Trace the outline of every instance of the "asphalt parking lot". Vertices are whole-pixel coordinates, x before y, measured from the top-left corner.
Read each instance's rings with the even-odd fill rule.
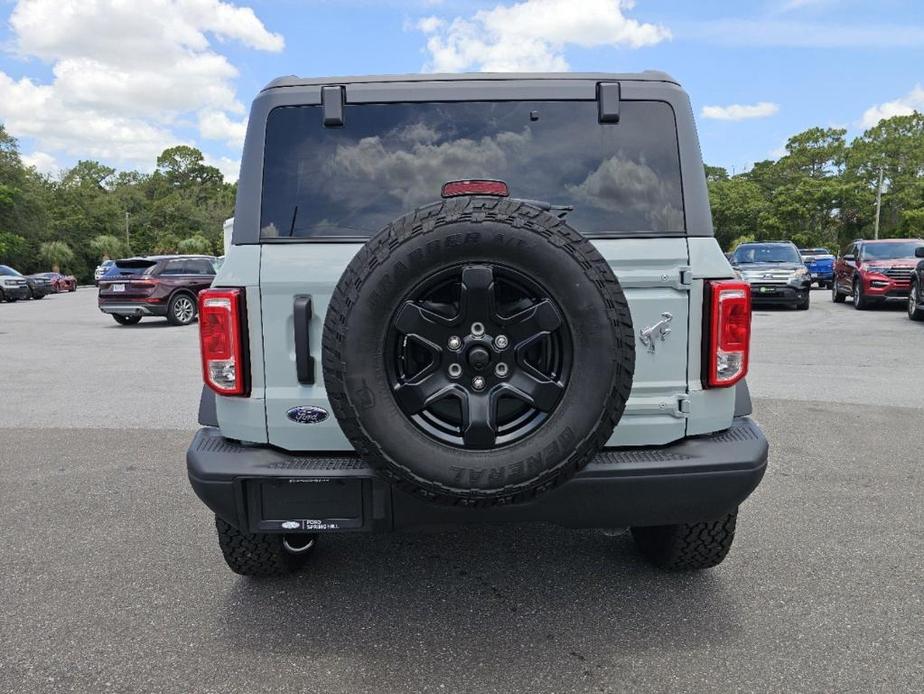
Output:
[[[924,325],[910,322],[900,307],[860,313],[816,290],[811,311],[758,310],[750,382],[756,415],[771,442],[770,472],[742,510],[735,546],[723,566],[695,575],[660,575],[641,561],[626,534],[565,530],[549,526],[484,528],[386,536],[340,536],[322,540],[310,568],[290,580],[245,580],[227,571],[216,544],[211,518],[185,482],[184,452],[195,424],[199,384],[196,330],[153,320],[122,328],[96,310],[94,289],[73,294],[0,307],[0,691],[317,692],[917,691],[924,689],[924,469]]]

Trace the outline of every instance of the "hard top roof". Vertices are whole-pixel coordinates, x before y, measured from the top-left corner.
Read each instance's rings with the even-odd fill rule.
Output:
[[[679,85],[677,81],[665,72],[654,70],[647,70],[639,73],[615,73],[595,72],[581,73],[573,72],[515,73],[442,73],[422,74],[350,76],[328,77],[301,77],[293,75],[280,77],[270,82],[264,89],[305,86],[330,85],[347,85],[353,83],[425,82],[542,80],[574,80],[666,82]]]

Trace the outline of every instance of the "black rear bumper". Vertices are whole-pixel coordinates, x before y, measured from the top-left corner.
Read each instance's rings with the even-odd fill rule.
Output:
[[[532,501],[516,505],[477,509],[434,505],[393,488],[355,455],[293,454],[264,446],[248,446],[223,438],[217,428],[200,428],[187,452],[188,475],[194,491],[211,510],[236,527],[254,532],[338,531],[388,531],[426,525],[544,521],[570,527],[621,527],[670,524],[715,518],[733,510],[756,488],[766,469],[768,442],[755,422],[748,417],[738,417],[730,429],[708,436],[692,437],[665,447],[610,449],[600,452],[586,468],[560,487]]]

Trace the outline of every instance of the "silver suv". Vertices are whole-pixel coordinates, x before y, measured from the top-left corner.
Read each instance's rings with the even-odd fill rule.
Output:
[[[420,525],[548,521],[575,528],[630,528],[641,553],[659,567],[676,570],[703,569],[721,563],[731,546],[739,504],[755,489],[765,470],[769,445],[750,415],[746,377],[750,339],[750,290],[734,273],[713,236],[704,171],[688,96],[663,72],[635,74],[428,75],[316,79],[280,78],[266,87],[253,103],[245,145],[230,250],[212,288],[198,296],[204,386],[197,433],[187,453],[189,481],[216,517],[220,547],[231,569],[245,575],[280,574],[301,567],[321,533],[396,530]]]

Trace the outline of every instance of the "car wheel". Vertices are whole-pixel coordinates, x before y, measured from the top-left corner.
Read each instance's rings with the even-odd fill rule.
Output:
[[[316,534],[295,534],[291,535],[243,532],[216,516],[216,526],[220,548],[227,564],[231,570],[240,575],[258,577],[284,576],[304,566],[314,548],[317,538]]]
[[[796,304],[796,310],[808,310],[810,307],[810,302],[811,296],[810,292],[806,292],[804,300]]]
[[[142,317],[138,315],[133,315],[111,314],[114,320],[121,325],[134,325],[140,322]]]
[[[865,297],[862,290],[861,283],[855,281],[853,287],[853,305],[856,310],[867,310],[870,306],[870,300]]]
[[[175,294],[171,299],[168,306],[167,317],[168,321],[173,325],[182,326],[188,325],[195,320],[197,313],[197,308],[195,299],[185,292]]]
[[[830,286],[831,286],[831,295],[833,303],[844,303],[846,296],[839,292],[836,282],[832,282]]]
[[[921,309],[920,304],[921,297],[919,295],[918,285],[917,282],[913,282],[910,289],[907,307],[908,316],[911,320],[918,321],[924,320],[924,310]]]
[[[631,533],[638,549],[647,560],[659,568],[671,571],[689,571],[700,570],[716,566],[725,559],[733,542],[736,526],[737,510],[716,520],[651,527],[631,527]]]

